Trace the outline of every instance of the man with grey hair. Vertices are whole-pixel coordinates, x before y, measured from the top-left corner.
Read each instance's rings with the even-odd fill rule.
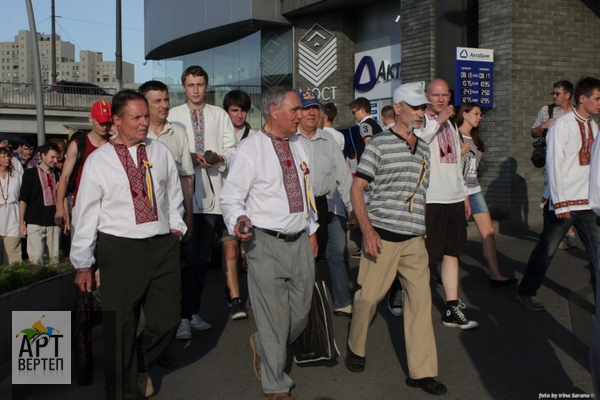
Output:
[[[430,153],[428,145],[414,134],[414,130],[420,128],[424,122],[424,112],[429,101],[425,98],[422,87],[415,83],[407,83],[394,90],[393,100],[396,124],[388,130],[375,136],[367,145],[352,185],[351,196],[355,214],[363,234],[363,255],[360,261],[358,283],[361,287],[355,294],[353,318],[351,322],[345,363],[348,369],[354,372],[364,372],[367,335],[368,328],[375,314],[377,305],[384,297],[398,274],[406,293],[404,304],[404,330],[409,376],[406,380],[407,385],[420,388],[430,394],[439,395],[447,392],[446,386],[434,379],[438,372],[437,353],[431,315],[432,298],[429,283],[428,253],[425,244],[425,196],[429,181],[428,177]],[[373,198],[366,206],[362,191],[369,183],[373,188]]]
[[[296,134],[301,117],[301,102],[294,89],[283,87],[272,87],[264,93],[261,103],[261,112],[266,121],[262,129],[241,142],[232,158],[229,175],[221,192],[220,199],[225,222],[230,233],[235,234],[243,244],[248,264],[248,285],[257,331],[250,336],[250,345],[254,353],[253,366],[258,379],[262,380],[263,399],[289,400],[294,398],[288,393],[295,382],[284,372],[287,360],[287,345],[295,340],[306,327],[312,296],[314,281],[314,262],[318,249],[315,232],[317,228],[314,200],[310,190],[308,156],[307,149]]]

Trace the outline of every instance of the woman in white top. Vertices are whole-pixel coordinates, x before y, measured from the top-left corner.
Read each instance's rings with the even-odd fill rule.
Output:
[[[459,110],[456,123],[462,140],[461,153],[463,157],[463,173],[472,209],[472,215],[483,241],[483,251],[490,273],[490,287],[497,287],[515,284],[518,279],[505,277],[499,270],[498,266],[494,233],[494,229],[489,211],[478,180],[477,172],[485,147],[478,133],[478,127],[482,117],[481,108],[473,103],[465,103]]]
[[[9,149],[5,147],[0,147],[0,241],[4,250],[3,259],[3,266],[16,262],[22,261],[21,252],[21,239],[19,231],[19,196],[21,184],[21,173],[14,168],[14,165],[11,161],[11,154]]]

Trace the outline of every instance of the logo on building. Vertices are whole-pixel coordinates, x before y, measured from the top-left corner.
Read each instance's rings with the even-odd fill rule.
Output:
[[[15,333],[12,344],[12,384],[71,384],[71,315],[70,311],[36,312],[12,311],[12,326]]]
[[[299,57],[299,73],[311,83],[317,87],[337,70],[337,39],[333,34],[322,27],[317,23],[298,41]]]
[[[262,46],[262,61],[261,65],[262,69],[262,82],[265,87],[271,87],[280,85],[283,81],[291,72],[291,60],[289,47],[286,41],[274,33],[270,33],[263,39]]]

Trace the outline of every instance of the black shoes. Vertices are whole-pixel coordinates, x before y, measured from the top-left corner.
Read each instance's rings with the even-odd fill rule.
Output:
[[[460,309],[458,305],[451,305],[447,306],[445,314],[442,319],[443,325],[449,327],[453,327],[458,328],[464,330],[472,329],[478,327],[478,323],[476,321],[468,320],[464,315]]]
[[[231,300],[231,316],[232,320],[238,320],[247,319],[248,315],[245,307],[242,302],[242,301],[239,297]]]
[[[434,395],[439,395],[447,393],[447,388],[441,383],[430,377],[431,378],[425,378],[414,380],[416,379],[406,378],[406,384],[411,387],[418,387],[427,393]]]
[[[345,360],[345,364],[348,369],[353,372],[363,372],[365,368],[366,359],[353,353],[347,345],[347,352]]]
[[[403,311],[402,307],[403,305],[403,292],[400,283],[396,277],[388,293],[387,304],[388,302],[388,308],[390,312],[393,316],[401,316]]]
[[[514,278],[510,278],[505,280],[500,280],[490,279],[489,281],[490,287],[494,288],[498,288],[512,285],[517,283],[519,279]]]

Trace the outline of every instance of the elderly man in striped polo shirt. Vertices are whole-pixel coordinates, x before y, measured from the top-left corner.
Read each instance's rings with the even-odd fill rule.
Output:
[[[353,372],[364,372],[367,331],[378,304],[384,297],[398,273],[405,292],[404,303],[404,330],[409,376],[406,380],[407,385],[420,388],[428,393],[436,395],[446,393],[446,387],[434,379],[438,372],[437,353],[431,315],[432,302],[429,281],[428,255],[425,245],[425,195],[428,183],[429,146],[414,135],[414,129],[420,128],[424,120],[424,112],[428,102],[420,85],[408,83],[401,86],[394,91],[393,99],[396,124],[388,130],[375,136],[367,145],[358,167],[351,191],[351,198],[355,214],[363,234],[363,255],[360,262],[358,282],[361,287],[354,297],[354,313],[350,328],[345,364]],[[369,205],[365,206],[363,190],[367,185],[371,186],[373,196]]]

